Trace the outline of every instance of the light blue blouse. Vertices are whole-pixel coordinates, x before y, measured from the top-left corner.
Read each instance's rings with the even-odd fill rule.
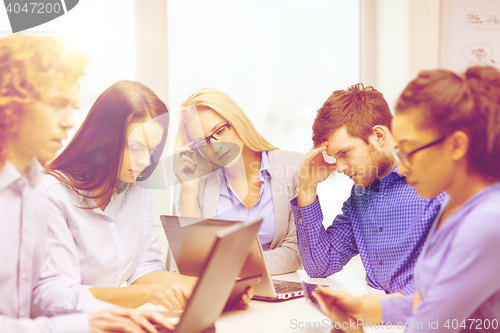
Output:
[[[270,163],[268,157],[267,152],[262,152],[262,157],[261,166],[258,177],[261,182],[260,197],[258,201],[248,210],[246,206],[234,191],[223,172],[217,175],[220,187],[220,194],[216,217],[216,219],[243,221],[247,221],[259,217],[263,218],[258,234],[263,250],[268,251],[275,235],[276,226],[273,202],[272,197],[272,191],[271,180],[272,176]]]

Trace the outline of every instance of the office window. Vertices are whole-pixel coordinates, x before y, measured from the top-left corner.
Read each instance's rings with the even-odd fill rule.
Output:
[[[54,20],[22,32],[26,34],[34,34],[65,38],[70,46],[83,49],[90,57],[89,67],[81,82],[79,105],[81,109],[74,112],[75,127],[68,133],[70,137],[65,141],[65,145],[76,132],[85,118],[92,105],[100,94],[114,82],[125,79],[130,80],[136,80],[135,25],[135,0],[85,0],[78,3],[75,8]],[[10,27],[6,12],[0,11],[2,16],[0,20],[0,38],[10,34]]]

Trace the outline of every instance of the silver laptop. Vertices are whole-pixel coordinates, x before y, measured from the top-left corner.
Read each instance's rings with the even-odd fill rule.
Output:
[[[216,232],[222,228],[233,225],[243,223],[239,221],[230,221],[211,219],[192,218],[162,215],[161,221],[172,253],[180,273],[186,275],[197,276],[201,276],[201,269],[209,253],[211,246],[211,240]],[[263,256],[263,251],[258,236],[256,235],[249,254],[244,264],[239,277],[244,278],[252,276],[261,275],[261,282],[252,287],[255,295],[253,299],[267,301],[279,301],[303,296],[304,292],[300,283],[272,279]]]
[[[200,277],[178,323],[174,332],[179,333],[202,333],[215,332],[215,322],[221,314],[233,287],[236,279],[242,267],[251,247],[261,223],[262,219],[250,221],[234,225],[218,230],[209,241],[210,245],[207,258],[201,266]]]

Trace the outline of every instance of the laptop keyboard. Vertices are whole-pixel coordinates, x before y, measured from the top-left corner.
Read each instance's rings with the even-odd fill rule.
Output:
[[[276,292],[288,292],[302,290],[302,287],[300,283],[294,282],[277,280],[273,280],[273,282]]]

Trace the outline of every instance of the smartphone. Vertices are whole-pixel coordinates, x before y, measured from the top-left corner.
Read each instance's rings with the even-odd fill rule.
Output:
[[[350,318],[349,318],[343,313],[339,310],[335,311],[335,308],[332,308],[329,314],[324,313],[321,308],[317,300],[312,293],[317,288],[318,284],[311,284],[303,281],[302,284],[308,302],[332,320],[332,326],[336,328],[331,332],[339,332],[350,333],[363,332],[363,330],[355,330],[354,332],[349,329]],[[321,285],[327,287],[329,286]]]
[[[306,282],[302,282],[302,284],[305,294],[306,295],[309,302],[319,310],[323,313],[319,304],[315,297],[312,294],[313,291],[316,290],[316,289],[318,285],[316,284],[311,284]]]

